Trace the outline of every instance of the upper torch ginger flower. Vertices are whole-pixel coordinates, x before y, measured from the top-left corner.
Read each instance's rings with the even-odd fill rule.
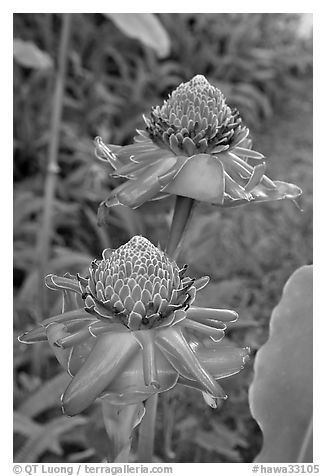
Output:
[[[111,176],[126,178],[127,181],[113,190],[102,206],[110,207],[120,204],[133,208],[137,208],[148,200],[156,200],[172,194],[218,205],[232,207],[248,203],[284,199],[295,199],[301,195],[301,190],[295,185],[279,181],[273,181],[265,175],[266,164],[263,162],[253,167],[248,163],[248,159],[261,161],[264,156],[248,147],[251,143],[248,139],[249,129],[243,125],[238,111],[228,106],[221,91],[209,83],[203,75],[197,75],[188,82],[180,84],[177,88],[161,106],[153,107],[149,117],[144,116],[146,130],[139,130],[133,144],[125,146],[105,145],[99,136],[95,140],[97,157],[109,162],[115,171]]]
[[[178,383],[201,390],[206,400],[213,406],[218,398],[227,398],[216,380],[241,371],[249,351],[219,344],[223,337],[226,323],[237,320],[237,314],[233,311],[196,307],[192,305],[197,292],[209,282],[208,276],[193,280],[185,276],[186,266],[181,269],[167,254],[153,245],[145,237],[135,236],[129,242],[115,250],[105,249],[102,260],[94,260],[91,264],[88,277],[66,275],[62,278],[51,274],[45,278],[48,288],[63,291],[63,305],[62,314],[46,319],[36,328],[22,335],[19,340],[25,344],[48,340],[59,362],[71,375],[72,379],[62,397],[63,411],[70,416],[85,410],[97,397],[105,398],[108,403],[114,405],[138,404],[156,393],[168,390]]]

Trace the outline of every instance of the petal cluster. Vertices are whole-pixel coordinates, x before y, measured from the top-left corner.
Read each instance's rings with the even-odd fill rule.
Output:
[[[266,165],[263,161],[264,156],[251,148],[251,142],[248,138],[249,130],[243,124],[238,111],[229,107],[221,91],[209,83],[203,75],[197,75],[187,83],[179,85],[162,105],[154,107],[148,117],[144,116],[146,129],[138,131],[133,144],[127,146],[105,145],[99,136],[95,140],[97,157],[108,162],[114,170],[112,176],[128,179],[114,190],[101,206],[110,207],[121,204],[135,209],[148,200],[156,200],[171,195],[178,195],[222,206],[232,207],[254,202],[287,199],[295,199],[300,196],[301,190],[296,185],[270,179],[265,175]],[[258,161],[257,165],[251,165],[248,161]]]
[[[221,91],[209,83],[204,76],[198,75],[186,84],[180,84],[177,88],[162,105],[153,108],[149,118],[144,117],[149,138],[159,145],[170,149],[178,155],[183,154],[190,156],[195,154],[217,152],[234,147],[248,135],[248,129],[243,125],[239,113],[236,109],[232,110],[227,104]]]
[[[142,236],[135,236],[127,243],[116,250],[105,249],[103,253],[103,259],[93,261],[89,270],[91,276],[87,279],[78,277],[82,293],[85,298],[85,308],[89,313],[93,313],[100,319],[109,319],[113,322],[121,322],[131,330],[150,329],[154,327],[175,324],[186,317],[185,311],[192,303],[195,297],[196,289],[202,288],[208,281],[208,276],[197,280],[184,276],[186,269],[179,269],[175,262],[168,257],[165,253]]]
[[[116,250],[104,250],[102,261],[92,261],[89,277],[72,276],[68,274],[63,277],[49,275],[45,280],[49,288],[61,291],[63,295],[62,313],[45,320],[36,328],[21,336],[20,341],[26,343],[48,341],[61,365],[68,371],[72,379],[62,397],[62,405],[65,413],[73,415],[84,410],[98,397],[105,398],[112,404],[134,404],[145,400],[152,394],[168,390],[178,383],[201,390],[213,406],[218,398],[227,398],[217,380],[240,371],[248,355],[248,348],[240,349],[230,346],[221,345],[227,323],[238,319],[235,311],[197,307],[192,304],[196,294],[208,281],[207,277],[196,280],[185,277],[186,267],[180,268],[166,254],[143,237],[137,236]]]

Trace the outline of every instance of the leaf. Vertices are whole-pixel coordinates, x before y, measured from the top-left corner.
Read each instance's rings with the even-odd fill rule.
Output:
[[[132,38],[137,38],[147,46],[153,48],[156,52],[159,58],[165,57],[169,54],[170,48],[170,40],[168,34],[154,14],[150,13],[105,13],[104,15],[114,22],[115,24],[123,33]]]
[[[287,462],[312,462],[312,391],[313,387],[312,296],[312,266],[302,266],[289,279],[284,288],[282,299],[272,314],[270,325],[270,337],[258,352],[255,361],[255,376],[249,392],[249,401],[252,414],[260,426],[264,436],[263,448],[254,462]]]
[[[42,454],[48,449],[59,455],[63,453],[60,443],[60,437],[63,433],[67,432],[76,426],[85,424],[87,418],[81,417],[68,418],[63,416],[54,419],[48,423],[43,425],[34,422],[27,417],[16,412],[14,414],[14,432],[23,434],[27,437],[27,441],[23,445],[16,454],[14,459],[16,463],[26,462],[31,463],[37,462]]]
[[[26,416],[19,414],[19,412],[14,412],[13,417],[13,430],[14,434],[19,433],[17,434],[23,435],[26,439],[25,443],[23,443],[15,455],[15,461],[25,461],[27,456],[25,450],[27,446],[27,452],[30,448],[30,441],[34,441],[39,438],[39,434],[43,434],[44,430],[44,426],[38,423],[36,423]],[[47,449],[58,455],[62,454],[62,450],[60,445],[57,440],[52,440],[47,442]],[[33,460],[33,456],[28,455],[28,461],[31,456]],[[38,455],[39,454],[35,455],[35,460]]]
[[[64,390],[72,378],[66,373],[61,373],[47,382],[38,390],[34,394],[27,398],[22,405],[18,409],[20,413],[32,417],[38,415],[44,411],[52,407],[60,406],[60,397],[64,391]]]
[[[13,417],[13,427],[14,433],[18,433],[23,435],[26,436],[31,436],[37,434],[40,430],[41,425],[40,424],[35,422],[28,417],[18,412],[14,412]]]
[[[19,64],[24,67],[35,69],[43,70],[51,68],[53,64],[52,58],[45,52],[41,50],[32,42],[27,42],[20,39],[14,39],[13,46],[13,54],[15,61]]]

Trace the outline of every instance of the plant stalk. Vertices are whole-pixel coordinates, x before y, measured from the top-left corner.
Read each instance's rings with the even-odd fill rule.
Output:
[[[138,448],[138,462],[143,463],[150,463],[152,462],[154,446],[156,416],[157,408],[158,394],[156,393],[147,399],[145,406],[146,411],[142,421],[140,425],[139,433]]]
[[[48,161],[45,181],[43,218],[38,241],[38,248],[40,260],[39,273],[39,295],[42,319],[47,312],[46,294],[44,291],[44,276],[47,271],[50,252],[50,245],[53,226],[53,206],[57,179],[57,175],[59,171],[58,162],[58,153],[60,134],[60,129],[63,105],[64,89],[66,74],[68,46],[71,28],[71,14],[65,13],[62,18],[63,22],[61,34],[55,89],[53,99],[52,115],[51,120],[49,149],[48,154]]]
[[[188,197],[184,197],[177,195],[176,197],[175,204],[174,213],[170,230],[167,244],[166,249],[166,253],[175,260],[176,260],[181,250],[182,243],[189,225],[190,220],[193,212],[195,200]]]
[[[175,416],[176,399],[174,395],[169,392],[163,392],[160,397],[161,399],[163,418],[163,424],[164,434],[163,445],[164,455],[170,460],[175,459],[176,455],[173,451],[171,447],[173,432]]]

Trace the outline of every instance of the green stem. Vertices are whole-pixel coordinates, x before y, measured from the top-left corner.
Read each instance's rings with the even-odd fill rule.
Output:
[[[40,231],[38,246],[40,259],[39,278],[39,295],[41,302],[41,309],[43,318],[47,308],[46,297],[44,291],[44,276],[47,271],[48,263],[50,252],[50,244],[52,233],[53,206],[58,172],[58,154],[61,118],[62,114],[65,81],[69,40],[71,27],[71,14],[63,14],[63,23],[61,35],[58,62],[58,69],[56,77],[55,92],[54,91],[50,135],[49,152],[44,193],[44,205],[42,225]]]
[[[145,406],[146,411],[142,421],[140,425],[139,433],[138,450],[138,462],[143,463],[152,463],[154,444],[155,430],[155,426],[157,406],[158,394],[156,393],[147,399]]]
[[[176,260],[180,252],[183,240],[189,224],[193,211],[195,200],[188,197],[184,197],[177,195],[176,198],[174,212],[166,249],[166,253],[170,256],[175,260]]]

